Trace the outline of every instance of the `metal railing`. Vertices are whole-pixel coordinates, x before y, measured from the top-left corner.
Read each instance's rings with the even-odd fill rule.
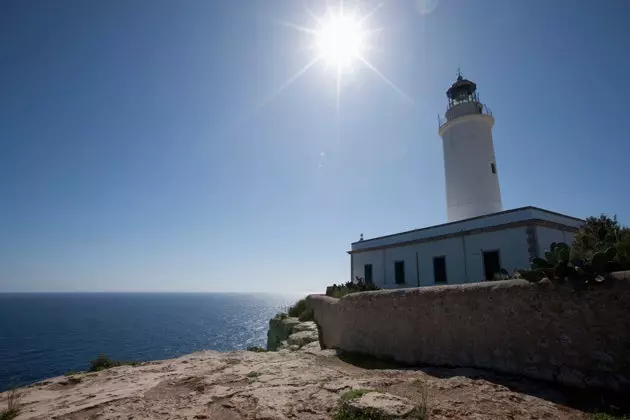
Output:
[[[479,103],[479,114],[487,115],[489,116],[493,116],[493,115],[491,111],[486,105]],[[445,115],[438,114],[438,124],[439,128],[446,124],[448,120]],[[448,111],[450,108],[446,110]]]

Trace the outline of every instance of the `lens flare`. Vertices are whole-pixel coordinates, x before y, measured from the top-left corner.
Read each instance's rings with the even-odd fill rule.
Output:
[[[366,49],[366,32],[361,28],[361,23],[354,15],[346,15],[339,13],[329,13],[329,16],[322,20],[320,27],[316,32],[315,38],[317,47],[322,57],[326,64],[337,68],[343,71],[350,70],[355,63],[364,53]]]

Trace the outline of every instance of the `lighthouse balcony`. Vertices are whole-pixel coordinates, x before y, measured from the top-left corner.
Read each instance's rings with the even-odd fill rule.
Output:
[[[438,114],[439,129],[443,126],[454,119],[462,116],[474,114],[481,114],[485,115],[492,116],[492,113],[489,108],[485,105],[478,102],[475,101],[471,102],[466,102],[458,104],[448,108],[444,116]]]

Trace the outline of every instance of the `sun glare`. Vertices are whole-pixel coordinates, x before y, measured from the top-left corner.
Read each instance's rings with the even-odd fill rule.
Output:
[[[301,68],[275,91],[264,103],[268,102],[279,95],[286,88],[319,62],[324,63],[326,69],[332,68],[336,82],[336,105],[338,115],[340,111],[341,92],[346,73],[354,72],[357,66],[369,69],[407,101],[414,102],[382,73],[377,69],[368,56],[372,49],[373,36],[382,29],[367,28],[371,23],[369,21],[384,4],[384,2],[379,3],[376,7],[366,12],[356,6],[350,9],[344,8],[344,0],[339,0],[339,8],[328,8],[323,16],[319,17],[309,10],[305,9],[315,22],[314,26],[302,26],[294,23],[281,21],[283,25],[308,35],[310,41],[308,47],[316,51],[316,56]]]
[[[353,16],[339,13],[335,14],[330,13],[320,24],[320,28],[316,31],[316,44],[323,60],[329,65],[335,67],[339,70],[347,70],[352,68],[353,63],[360,59],[365,51],[366,47],[366,37],[361,25],[360,21]]]

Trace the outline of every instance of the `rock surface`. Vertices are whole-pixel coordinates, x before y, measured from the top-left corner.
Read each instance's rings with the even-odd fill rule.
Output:
[[[318,341],[317,332],[310,331],[306,330],[307,331],[302,331],[294,333],[289,336],[287,341],[289,345],[295,345],[300,347],[311,342]]]
[[[300,323],[299,318],[289,317],[285,314],[279,314],[269,320],[269,327],[267,337],[267,350],[271,351],[275,351],[279,349],[282,342],[287,340],[292,333],[294,327]]]
[[[368,415],[372,414],[379,419],[406,419],[413,418],[417,410],[416,405],[411,401],[394,395],[375,392],[370,392],[360,397],[348,401],[344,404],[346,409],[357,414],[362,413]]]
[[[256,353],[243,351],[224,353],[208,351],[190,354],[176,359],[144,363],[138,367],[122,366],[95,373],[88,373],[50,379],[19,390],[22,396],[22,411],[16,420],[37,419],[92,420],[131,419],[135,420],[164,419],[261,420],[330,420],[341,404],[341,395],[352,389],[374,390],[379,393],[367,393],[353,403],[363,409],[369,408],[404,413],[408,405],[416,405],[427,395],[430,420],[453,419],[555,419],[573,420],[587,419],[583,412],[565,405],[570,397],[541,383],[503,377],[472,369],[427,368],[420,370],[368,370],[346,362],[330,350],[318,350],[316,343],[309,343],[296,352],[285,351]],[[6,407],[7,392],[0,395],[0,408]]]
[[[296,351],[306,344],[313,342],[318,341],[318,332],[316,324],[311,321],[301,322],[296,318],[284,316],[280,314],[270,320],[268,333],[267,350],[274,351],[281,349],[288,349],[292,351]]]

